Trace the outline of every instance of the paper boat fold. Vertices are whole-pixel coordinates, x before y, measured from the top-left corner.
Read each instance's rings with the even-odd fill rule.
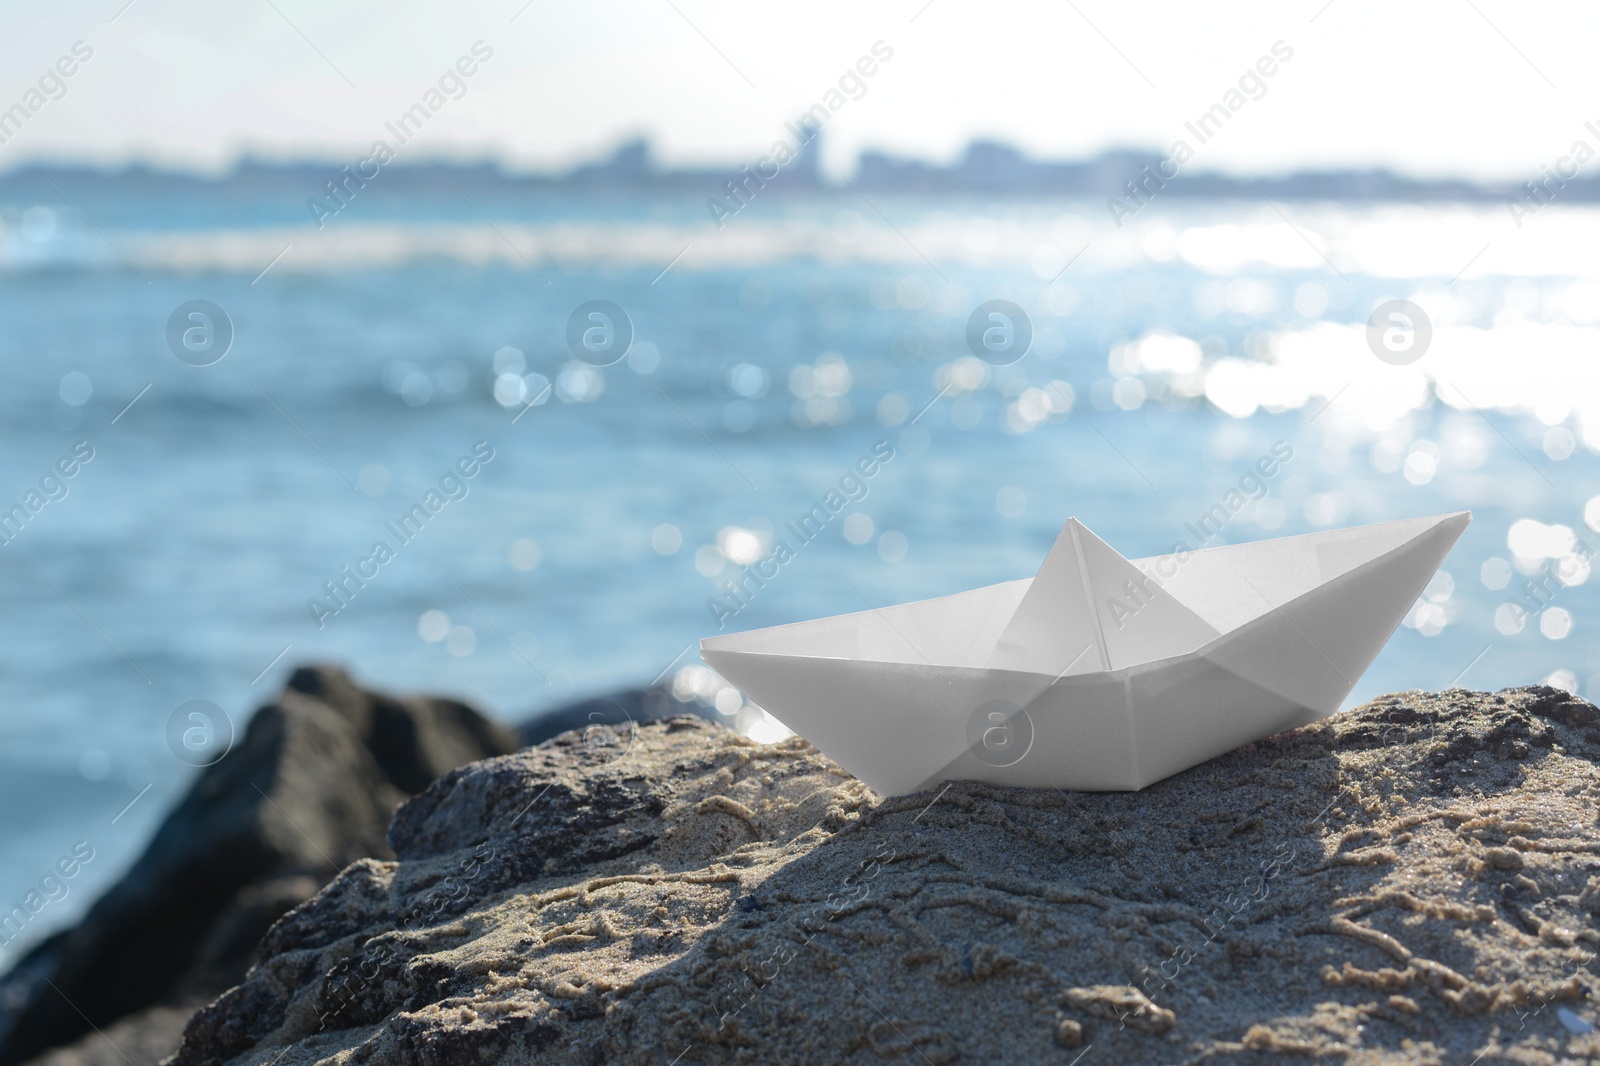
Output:
[[[701,656],[728,681],[882,795],[904,795],[959,778],[1012,786],[1134,791],[1237,746],[1333,714],[1392,634],[1470,520],[1468,511],[1138,559],[1126,560],[1077,521],[1070,519],[1036,576],[933,599],[705,639]]]

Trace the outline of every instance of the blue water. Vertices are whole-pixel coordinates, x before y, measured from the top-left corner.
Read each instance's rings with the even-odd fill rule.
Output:
[[[1093,206],[819,200],[776,204],[717,233],[694,205],[571,200],[487,204],[493,227],[462,203],[393,204],[313,230],[292,195],[255,203],[235,192],[173,203],[143,195],[74,197],[94,227],[61,202],[0,199],[1,504],[17,502],[82,441],[94,455],[0,552],[0,798],[0,900],[8,903],[81,838],[98,854],[38,927],[66,920],[124,869],[195,772],[169,750],[167,720],[186,700],[212,700],[241,725],[300,661],[334,660],[382,688],[455,693],[511,720],[582,694],[646,682],[695,662],[691,642],[718,631],[709,599],[725,596],[713,546],[758,545],[816,504],[880,441],[894,452],[851,503],[728,623],[744,629],[958,591],[1031,573],[1068,515],[1075,515],[1128,556],[1163,553],[1280,439],[1295,455],[1223,532],[1222,543],[1471,507],[1475,516],[1434,591],[1434,625],[1401,628],[1350,700],[1399,689],[1562,681],[1595,695],[1594,584],[1574,583],[1554,596],[1567,621],[1501,632],[1494,613],[1541,564],[1507,547],[1512,523],[1530,518],[1600,542],[1583,520],[1598,466],[1573,415],[1453,408],[1427,398],[1380,430],[1353,430],[1317,398],[1235,418],[1153,371],[1114,385],[1112,349],[1158,330],[1205,342],[1205,360],[1250,356],[1263,334],[1362,321],[1377,301],[1443,282],[1324,265],[1215,267],[1168,255],[1088,256],[1053,283],[1073,230],[1103,225]],[[1036,349],[1011,368],[964,361],[966,315],[991,297],[1030,308]],[[623,306],[638,335],[630,358],[599,370],[575,361],[563,338],[568,313],[590,298]],[[237,333],[227,357],[206,368],[180,362],[163,338],[169,313],[197,297],[224,307]],[[1471,278],[1460,323],[1494,334],[1506,306],[1573,287],[1570,276]],[[483,440],[494,454],[409,544],[388,528]],[[320,627],[308,604],[380,542],[394,554]],[[1145,217],[1172,228],[1263,219],[1257,208],[1191,206]],[[1018,429],[1016,407],[1053,380],[1071,387],[1076,407]],[[499,364],[552,391],[538,407],[495,399]],[[1424,478],[1397,458],[1418,442],[1440,444]],[[1518,567],[1508,589],[1487,588],[1479,571],[1492,558]],[[922,252],[949,232],[958,251]],[[1029,253],[1035,227],[1055,251]],[[300,249],[260,274],[285,243]],[[531,249],[557,228],[564,244]]]

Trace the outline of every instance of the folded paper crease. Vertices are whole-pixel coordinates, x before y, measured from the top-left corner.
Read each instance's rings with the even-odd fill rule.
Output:
[[[1034,577],[921,601],[707,639],[700,644],[705,661],[772,714],[881,794],[905,794],[957,778],[1020,786],[1106,790],[1137,789],[1237,746],[1333,714],[1384,645],[1466,526],[1471,514],[1460,512],[1132,560],[1126,559],[1075,519],[1069,520]]]

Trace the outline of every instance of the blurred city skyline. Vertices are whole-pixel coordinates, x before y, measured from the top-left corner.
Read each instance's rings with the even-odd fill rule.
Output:
[[[201,185],[290,186],[297,189],[330,181],[350,200],[374,180],[401,193],[445,187],[448,179],[483,188],[534,191],[711,194],[733,208],[754,199],[820,192],[862,190],[896,194],[991,194],[999,196],[1111,197],[1134,209],[1156,198],[1261,199],[1479,203],[1519,202],[1518,215],[1533,215],[1545,202],[1584,203],[1600,200],[1600,171],[1563,179],[1546,171],[1526,180],[1414,176],[1383,167],[1303,168],[1268,174],[1239,174],[1199,167],[1176,167],[1169,154],[1153,147],[1119,147],[1084,156],[1039,158],[1005,141],[975,138],[954,159],[943,161],[904,157],[868,146],[840,173],[827,173],[819,163],[828,137],[821,131],[799,125],[791,136],[792,154],[781,166],[763,166],[771,157],[673,164],[648,137],[632,138],[568,165],[534,169],[514,167],[497,158],[396,158],[381,164],[368,151],[329,156],[281,157],[242,155],[221,171],[134,159],[117,162],[34,160],[0,171],[0,192],[22,193],[52,177],[86,188],[136,177],[147,192],[182,195]],[[1584,133],[1589,143],[1600,145],[1599,126]],[[331,191],[326,201],[338,211]]]
[[[1595,77],[1582,46],[1600,26],[1600,12],[1570,4],[1533,12],[1503,3],[1423,4],[1397,11],[1356,0],[1231,4],[1224,13],[1159,3],[1131,9],[1084,3],[1050,11],[1004,1],[975,10],[944,0],[915,0],[867,11],[824,2],[800,17],[721,4],[640,0],[600,9],[552,9],[540,2],[479,0],[443,11],[349,3],[318,8],[293,0],[225,10],[186,0],[109,0],[28,11],[0,44],[0,61],[11,75],[0,89],[0,114],[26,107],[0,148],[0,171],[43,160],[222,171],[244,157],[274,160],[341,158],[368,150],[389,124],[434,91],[440,103],[408,152],[412,161],[491,159],[517,171],[567,170],[645,136],[668,167],[707,166],[761,156],[797,117],[834,94],[822,170],[837,181],[865,151],[948,166],[975,140],[1004,142],[1035,159],[1083,159],[1132,145],[1165,151],[1188,137],[1200,169],[1230,174],[1385,168],[1403,174],[1519,184],[1549,168],[1583,135]],[[1201,146],[1185,130],[1234,92],[1243,105]]]

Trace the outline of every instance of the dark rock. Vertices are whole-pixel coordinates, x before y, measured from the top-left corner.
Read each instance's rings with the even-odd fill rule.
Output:
[[[1595,853],[1600,849],[1600,745],[1594,707],[1557,690],[1531,687],[1496,694],[1406,692],[1224,755],[1137,793],[1073,793],[957,783],[923,795],[882,800],[798,738],[767,747],[690,717],[563,734],[536,748],[458,768],[405,803],[388,829],[395,859],[360,861],[272,927],[246,980],[192,1017],[173,1066],[296,1066],[331,1060],[367,1063],[966,1062],[1069,1062],[1087,1046],[1096,1062],[1400,1062],[1573,1061],[1600,1054],[1600,1036],[1571,1033],[1559,1011],[1591,1019],[1600,976]]]
[[[602,726],[617,727],[691,714],[713,721],[719,720],[715,710],[696,700],[681,700],[666,686],[657,685],[626,690],[588,699],[575,704],[541,713],[518,727],[518,734],[523,746],[535,746],[557,735],[576,730],[590,730]]]
[[[307,667],[296,671],[279,700],[258,710],[233,750],[202,773],[127,875],[96,902],[80,924],[39,944],[0,983],[0,1001],[14,1006],[0,1021],[0,1066],[18,1063],[131,1015],[153,1009],[152,1025],[175,1004],[207,999],[242,979],[266,930],[356,858],[388,855],[384,831],[397,804],[447,770],[471,760],[516,750],[515,733],[453,699],[399,699],[363,690],[337,667]]]
[[[98,1032],[92,1031],[72,1043],[46,1052],[29,1062],[29,1066],[156,1066],[170,1057],[179,1044],[186,1020],[207,1001],[180,998],[135,1012],[105,1026]]]

